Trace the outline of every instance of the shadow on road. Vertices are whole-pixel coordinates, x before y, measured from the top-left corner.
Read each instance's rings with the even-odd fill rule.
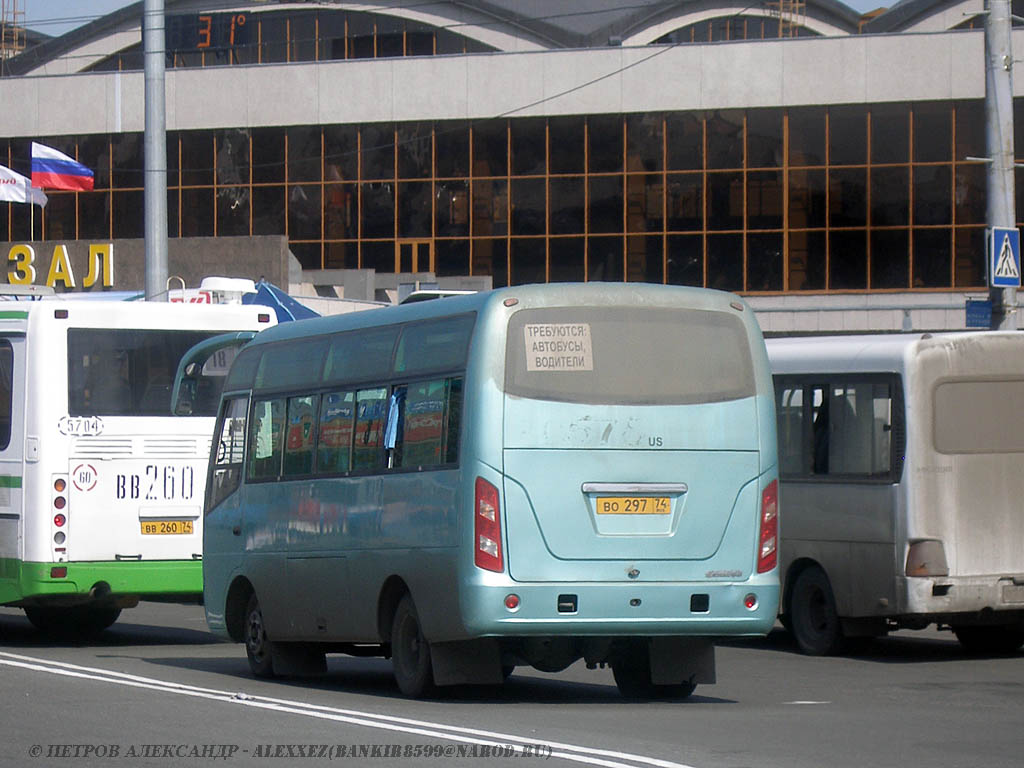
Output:
[[[841,657],[886,664],[911,664],[945,662],[962,662],[968,659],[1003,658],[1010,656],[1022,656],[1020,652],[1009,654],[974,654],[967,652],[950,632],[940,632],[933,628],[919,632],[906,630],[878,638],[860,638],[849,641],[848,648]],[[791,635],[782,628],[777,627],[766,638],[740,638],[732,640],[722,640],[715,644],[721,647],[745,648],[801,656],[800,652]]]
[[[291,697],[288,690],[333,692],[390,699],[403,698],[394,680],[390,660],[328,655],[328,674],[320,678],[275,678],[261,681],[252,677],[241,646],[236,646],[241,650],[238,658],[152,658],[145,661],[156,665],[203,671],[223,676],[222,690],[232,690],[235,685],[253,695],[281,698]],[[547,675],[526,670],[511,676],[504,684],[475,686],[467,685],[441,688],[433,699],[451,704],[523,703],[528,704],[635,704],[624,699],[612,683],[588,683],[561,677],[557,674]],[[701,695],[701,687],[689,699],[655,701],[648,704],[677,706],[688,703],[720,704],[736,703],[730,700]]]
[[[122,618],[106,630],[90,635],[82,635],[75,632],[72,626],[65,631],[45,632],[35,628],[19,610],[17,613],[0,613],[0,646],[8,648],[85,647],[162,646],[185,645],[215,645],[223,642],[206,631],[196,630],[178,626],[166,626],[146,624],[137,624]],[[130,617],[130,612],[125,612],[122,616]]]

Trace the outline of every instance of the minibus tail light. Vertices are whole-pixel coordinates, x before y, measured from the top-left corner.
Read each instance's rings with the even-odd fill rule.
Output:
[[[475,488],[474,519],[475,565],[486,570],[498,572],[503,571],[503,556],[501,544],[501,526],[498,489],[484,479],[477,477]]]
[[[765,573],[776,567],[778,546],[778,481],[774,480],[763,490],[762,495],[757,568],[757,573]]]
[[[907,554],[905,569],[906,575],[912,577],[948,576],[949,570],[944,550],[944,546],[942,540],[924,539],[911,542]]]

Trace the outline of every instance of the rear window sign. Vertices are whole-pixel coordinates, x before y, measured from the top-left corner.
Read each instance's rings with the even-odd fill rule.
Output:
[[[526,323],[524,329],[526,351],[526,371],[593,371],[593,350],[590,323],[546,323],[532,324]]]

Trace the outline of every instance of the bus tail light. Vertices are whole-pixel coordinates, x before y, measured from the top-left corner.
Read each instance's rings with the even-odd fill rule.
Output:
[[[948,576],[949,570],[942,541],[930,539],[911,541],[907,555],[905,569],[906,575],[911,577]]]
[[[503,572],[503,556],[501,542],[501,526],[499,502],[499,496],[497,488],[479,476],[476,480],[475,491],[474,516],[475,565],[483,569],[496,572]]]
[[[773,480],[762,492],[757,573],[765,573],[776,567],[778,548],[778,480]]]

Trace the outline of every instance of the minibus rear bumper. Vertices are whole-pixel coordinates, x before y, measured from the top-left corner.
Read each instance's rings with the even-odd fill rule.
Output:
[[[1009,575],[921,577],[905,577],[906,613],[923,617],[934,617],[933,621],[947,621],[955,617],[964,618],[972,614],[984,614],[986,618],[998,620],[998,615],[1008,612],[1024,613],[1024,574]]]
[[[595,636],[764,636],[771,630],[777,618],[779,590],[776,574],[772,572],[744,582],[728,583],[647,583],[605,584],[581,583],[540,584],[509,581],[503,584],[476,584],[466,588],[461,596],[464,623],[470,637],[552,635]]]

